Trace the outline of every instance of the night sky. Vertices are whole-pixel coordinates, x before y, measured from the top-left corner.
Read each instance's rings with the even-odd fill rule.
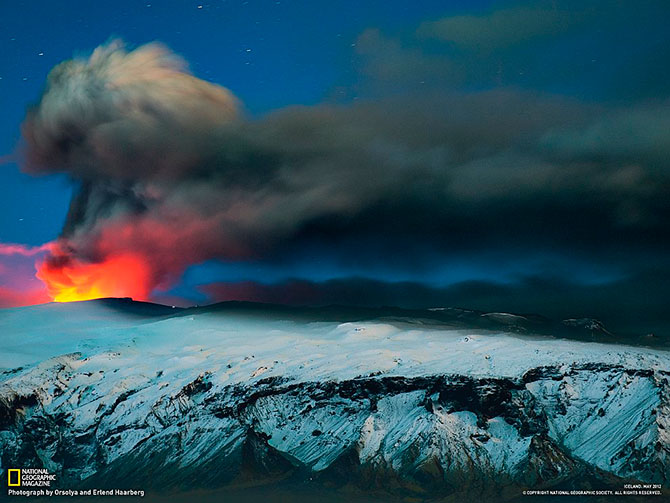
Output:
[[[0,6],[0,161],[0,184],[3,188],[0,238],[0,306],[50,301],[67,286],[81,292],[81,282],[105,268],[115,277],[93,292],[187,305],[225,300],[247,300],[300,304],[346,304],[430,307],[443,305],[544,314],[553,317],[597,316],[622,333],[668,332],[667,298],[670,293],[670,79],[670,8],[665,1],[428,2],[152,1],[3,2]],[[77,61],[55,71],[46,89],[47,74],[58,64],[74,57]]]

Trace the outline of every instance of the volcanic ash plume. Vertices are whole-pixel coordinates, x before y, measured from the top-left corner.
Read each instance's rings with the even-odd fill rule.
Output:
[[[158,44],[150,44],[129,52],[118,41],[94,50],[90,58],[66,61],[55,67],[49,75],[46,89],[38,105],[29,111],[22,130],[27,143],[25,170],[34,173],[58,171],[68,173],[81,187],[72,203],[62,237],[50,247],[50,252],[39,268],[38,277],[44,281],[52,298],[56,300],[77,300],[108,295],[147,298],[151,289],[184,250],[198,244],[197,240],[186,243],[194,227],[203,228],[198,215],[190,215],[184,222],[186,209],[180,208],[178,201],[163,213],[155,226],[151,225],[154,211],[162,206],[176,180],[189,176],[212,153],[212,138],[216,129],[236,119],[237,101],[227,89],[200,80],[189,74],[183,61]],[[166,236],[168,248],[162,244]]]
[[[602,249],[649,244],[653,248],[667,232],[667,173],[658,165],[665,147],[657,142],[654,117],[665,117],[670,103],[652,109],[622,110],[605,117],[596,107],[550,96],[499,90],[465,93],[448,92],[339,106],[288,107],[253,121],[240,116],[236,99],[225,89],[193,77],[180,59],[156,43],[129,52],[117,42],[96,49],[88,60],[76,59],[54,67],[40,102],[29,112],[24,125],[26,170],[32,173],[65,172],[78,184],[61,237],[49,245],[37,271],[53,300],[73,300],[105,296],[128,296],[144,299],[175,284],[188,266],[211,260],[271,261],[326,250],[355,261],[385,262],[390,269],[430,268],[431,261],[445,262],[450,254],[472,255],[487,249],[542,256],[545,250],[568,250],[602,262]],[[631,117],[649,117],[636,128],[635,143],[624,151],[611,148],[626,129]],[[585,150],[583,140],[591,130],[598,132]]]
[[[28,144],[26,169],[31,172],[64,171],[81,180],[99,179],[105,176],[115,179],[131,179],[179,174],[192,167],[200,158],[202,149],[213,129],[234,119],[237,113],[236,99],[226,89],[200,80],[187,73],[185,63],[161,45],[149,44],[128,53],[119,41],[95,49],[88,60],[70,60],[57,65],[49,74],[46,89],[38,105],[30,111],[24,125],[23,132]]]

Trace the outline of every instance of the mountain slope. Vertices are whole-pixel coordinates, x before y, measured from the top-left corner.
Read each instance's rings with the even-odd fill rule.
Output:
[[[133,317],[121,312],[100,320],[99,305],[61,306],[50,308],[52,332],[39,325],[33,331],[22,318],[23,345],[8,331],[1,336],[13,340],[14,354],[39,354],[40,360],[3,373],[0,378],[0,459],[2,467],[43,466],[59,474],[59,484],[69,487],[129,486],[169,490],[308,481],[331,487],[357,487],[387,495],[430,499],[464,494],[501,499],[518,497],[523,487],[582,487],[585,483],[620,488],[625,481],[670,483],[670,358],[666,351],[416,323],[411,320],[375,319],[344,323],[294,319],[266,313],[206,311]],[[62,320],[69,336],[54,346],[48,343]],[[10,324],[0,311],[0,324],[6,331]],[[94,317],[107,329],[95,331]]]

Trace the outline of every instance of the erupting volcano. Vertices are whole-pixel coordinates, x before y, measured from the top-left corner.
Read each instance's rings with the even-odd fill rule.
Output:
[[[69,209],[65,200],[50,232],[30,234],[21,208],[4,217],[18,233],[0,235],[0,307],[10,307],[49,301],[65,302],[117,296],[187,305],[231,300],[324,305],[427,307],[455,305],[490,311],[539,312],[556,319],[593,317],[626,327],[630,333],[659,333],[667,325],[669,185],[666,163],[670,152],[658,133],[670,129],[670,99],[635,101],[624,107],[581,100],[574,96],[534,91],[523,86],[467,83],[463,88],[431,88],[427,76],[414,75],[424,66],[411,64],[412,81],[425,83],[408,93],[362,85],[360,100],[334,99],[261,110],[252,103],[245,106],[229,89],[191,74],[185,61],[159,42],[129,48],[120,41],[110,41],[91,52],[55,65],[39,98],[27,111],[16,161],[25,174],[54,176],[72,182]],[[406,57],[388,57],[389,42],[375,30],[361,34],[359,50],[383,52],[383,61],[406,61]],[[223,58],[221,79],[248,99],[252,94],[226,70],[233,64]],[[43,200],[35,198],[27,208],[42,207]],[[427,42],[423,37],[406,47],[418,47]],[[496,66],[487,61],[475,74]],[[275,89],[277,95],[298,96]]]
[[[110,257],[98,263],[86,263],[69,256],[56,254],[49,257],[38,265],[37,276],[46,286],[47,291],[52,300],[58,302],[66,302],[88,300],[107,297],[131,297],[136,300],[147,300],[150,294],[149,279],[149,268],[142,256],[131,253]]]

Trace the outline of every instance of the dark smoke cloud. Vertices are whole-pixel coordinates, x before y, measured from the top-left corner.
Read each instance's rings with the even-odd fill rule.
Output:
[[[536,0],[532,2],[515,2],[496,6],[490,10],[473,14],[448,16],[443,18],[422,23],[416,31],[419,39],[434,39],[452,44],[469,53],[489,53],[502,51],[531,42],[535,43],[544,39],[552,39],[603,18],[610,21],[623,11],[631,13],[632,9],[626,6],[616,5],[598,0],[575,1],[571,0]]]
[[[667,97],[670,72],[667,64],[670,36],[663,21],[670,13],[670,7],[665,0],[641,0],[637,2],[613,2],[606,0],[534,0],[497,2],[485,9],[471,8],[464,14],[459,11],[420,23],[418,27],[389,33],[373,28],[364,31],[356,41],[357,61],[363,77],[357,84],[357,91],[366,95],[424,93],[429,89],[474,89],[511,86],[564,93],[593,100],[623,101]]]
[[[632,268],[640,256],[663,258],[670,236],[667,223],[670,212],[667,129],[670,102],[606,108],[560,97],[510,89],[467,93],[451,91],[344,106],[289,107],[257,120],[246,120],[229,91],[191,76],[177,57],[156,44],[128,51],[117,42],[98,48],[90,58],[64,62],[51,72],[44,95],[25,120],[26,170],[34,173],[65,172],[79,183],[58,248],[50,259],[55,265],[73,258],[93,263],[128,250],[142,254],[151,264],[151,287],[168,288],[188,266],[209,260],[264,259],[310,244],[364,243],[383,261],[406,265],[424,259],[414,253],[417,243],[432,254],[471,253],[486,247],[542,253],[547,250]]]

